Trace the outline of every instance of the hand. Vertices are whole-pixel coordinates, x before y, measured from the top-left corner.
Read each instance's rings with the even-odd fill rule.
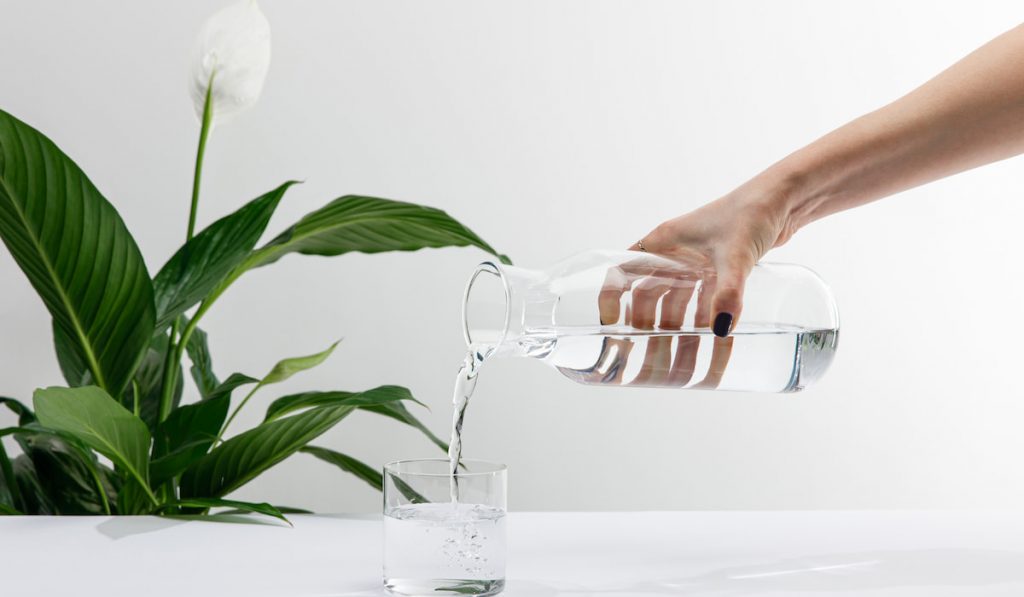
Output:
[[[698,329],[712,327],[716,335],[707,372],[694,388],[714,388],[719,385],[729,362],[733,340],[728,334],[735,326],[741,313],[744,283],[754,264],[771,248],[785,242],[793,233],[778,207],[785,203],[773,195],[753,190],[759,185],[753,181],[728,195],[687,214],[661,224],[630,249],[665,255],[679,263],[679,267],[659,268],[641,258],[608,271],[599,299],[602,326],[610,326],[620,322],[637,330],[681,330],[688,307],[696,294],[693,328]],[[605,338],[603,349],[594,366],[570,376],[586,383],[619,384],[682,387],[690,383],[695,372],[700,336],[679,335],[673,355],[672,335],[649,335],[640,371],[632,381],[624,382],[623,375],[635,342],[629,338]],[[630,300],[622,313],[622,298],[628,291]],[[660,304],[660,319],[656,321]]]
[[[660,224],[630,250],[643,250],[693,265],[703,283],[698,291],[698,303],[693,325],[698,328],[711,326],[716,336],[726,337],[735,326],[741,316],[744,284],[752,268],[768,250],[784,243],[792,236],[794,229],[785,210],[786,198],[783,194],[764,190],[765,185],[755,179],[729,194],[696,210]],[[655,282],[644,280],[633,286],[631,324],[646,330],[648,322],[652,323],[659,299],[662,304],[662,319],[681,320],[690,297],[679,297],[666,289],[660,293]],[[602,303],[602,321],[618,318],[617,305],[608,300]]]

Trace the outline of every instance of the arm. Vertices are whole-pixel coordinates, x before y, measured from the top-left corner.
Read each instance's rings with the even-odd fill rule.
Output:
[[[832,213],[853,207],[979,166],[1014,156],[1024,151],[1024,28],[1023,24],[998,37],[907,95],[832,132],[781,161],[766,172],[785,173],[799,188],[786,207],[794,229]]]
[[[744,280],[755,263],[771,248],[783,244],[801,227],[819,218],[951,175],[1024,152],[1024,24],[1001,35],[912,92],[894,102],[845,125],[788,156],[727,195],[688,214],[661,224],[643,240],[645,250],[668,254],[697,251],[708,256],[717,271],[717,284],[709,312],[716,334],[725,336],[740,316]]]

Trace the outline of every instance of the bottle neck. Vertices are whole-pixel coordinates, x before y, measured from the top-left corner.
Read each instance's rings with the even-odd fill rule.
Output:
[[[467,346],[483,347],[490,356],[517,354],[519,341],[532,327],[550,325],[553,306],[556,301],[545,283],[546,277],[542,272],[511,266],[491,261],[487,261],[480,264],[469,279],[463,298],[463,332]]]

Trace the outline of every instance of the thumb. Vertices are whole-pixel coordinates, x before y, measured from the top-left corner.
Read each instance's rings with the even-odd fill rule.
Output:
[[[713,331],[716,336],[725,337],[734,329],[742,311],[743,303],[743,294],[746,280],[754,264],[754,260],[750,257],[745,255],[730,255],[715,260],[716,273],[717,277],[715,290],[711,304],[711,313],[713,317]]]

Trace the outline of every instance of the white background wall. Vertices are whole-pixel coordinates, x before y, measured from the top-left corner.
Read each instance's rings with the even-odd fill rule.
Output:
[[[256,107],[214,133],[208,152],[200,218],[204,225],[290,177],[307,180],[284,200],[271,226],[272,234],[333,197],[356,192],[420,202],[446,209],[522,265],[539,266],[588,247],[625,247],[659,222],[717,197],[785,154],[832,128],[907,91],[980,44],[1024,19],[1019,2],[349,2],[264,0],[273,31],[273,60],[264,95]],[[1024,402],[1018,379],[1024,358],[1020,235],[1024,161],[1011,160],[814,224],[770,258],[807,264],[829,281],[841,305],[842,343],[831,373],[808,393],[781,396],[588,388],[572,384],[539,363],[515,359],[487,364],[466,424],[466,456],[509,462],[511,506],[517,510],[1012,507],[1024,500]],[[155,272],[183,239],[198,126],[185,87],[193,35],[217,3],[206,1],[4,2],[0,2],[0,106],[47,133],[82,166],[123,215]],[[385,383],[405,384],[433,409],[419,413],[433,429],[446,434],[452,377],[462,352],[458,306],[465,278],[483,254],[468,248],[325,259],[294,256],[242,278],[206,320],[219,373],[261,374],[279,358],[316,352],[341,336],[346,338],[328,364],[262,394],[239,421],[250,426],[274,396],[307,389],[362,389]],[[0,250],[0,393],[28,400],[34,388],[62,382],[52,352],[47,314],[7,252]],[[298,454],[236,494],[325,511],[375,510],[380,497],[362,484],[307,456]],[[367,414],[355,414],[319,441],[378,465],[390,459],[439,455],[418,433]]]

